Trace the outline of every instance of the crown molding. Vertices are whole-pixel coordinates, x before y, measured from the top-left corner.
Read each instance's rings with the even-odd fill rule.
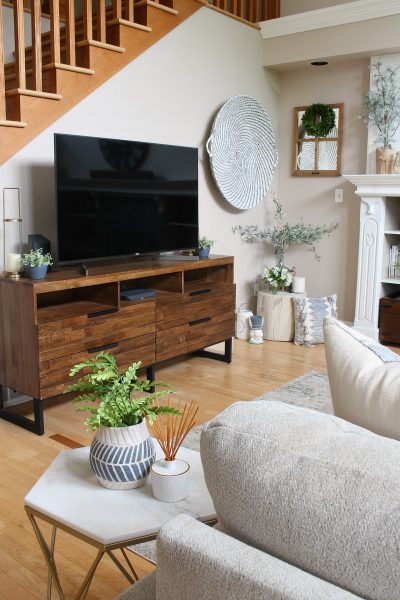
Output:
[[[400,4],[399,0],[357,0],[352,2],[340,5],[324,8],[264,21],[260,23],[260,31],[263,39],[267,39],[335,26],[400,14]]]

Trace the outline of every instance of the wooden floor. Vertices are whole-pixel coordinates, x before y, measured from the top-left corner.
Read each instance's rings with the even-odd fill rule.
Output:
[[[39,437],[0,419],[0,599],[5,600],[46,599],[47,572],[41,552],[23,508],[24,496],[58,453],[66,448],[63,444],[49,437],[58,435],[89,446],[92,435],[84,430],[82,413],[77,414],[66,396],[45,402],[45,436]],[[303,348],[287,342],[267,342],[259,346],[253,346],[244,341],[234,340],[233,361],[231,365],[199,357],[189,357],[183,360],[166,363],[156,371],[157,380],[168,382],[176,391],[176,399],[196,400],[200,406],[198,423],[208,420],[235,401],[250,400],[311,370],[326,371],[324,347]],[[57,544],[58,552],[57,557],[62,583],[69,599],[74,596],[95,554],[94,549],[64,533],[60,533]],[[98,569],[88,595],[88,600],[110,600],[127,587],[127,582],[108,558],[104,558]],[[150,571],[154,567],[138,557],[134,563],[140,577]],[[54,589],[52,598],[57,598],[57,593]]]

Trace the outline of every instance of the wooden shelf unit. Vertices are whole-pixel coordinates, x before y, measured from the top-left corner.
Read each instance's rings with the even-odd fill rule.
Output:
[[[154,376],[154,365],[167,359],[202,349],[225,340],[225,354],[222,358],[230,363],[231,339],[234,334],[235,306],[234,264],[232,257],[213,256],[199,261],[186,261],[146,260],[105,267],[91,267],[89,276],[77,275],[77,268],[50,272],[44,281],[35,281],[24,278],[17,280],[0,278],[0,385],[34,398],[35,421],[28,420],[5,407],[0,388],[0,416],[40,434],[44,432],[42,400],[62,393],[66,384],[70,382],[69,371],[73,365],[85,358],[103,350],[114,353],[118,358],[120,367],[125,368],[133,362],[141,360],[149,375]],[[155,296],[134,301],[120,301],[121,290],[148,288],[155,290]]]

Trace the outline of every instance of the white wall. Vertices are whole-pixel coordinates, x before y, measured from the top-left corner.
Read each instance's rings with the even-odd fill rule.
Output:
[[[323,8],[344,4],[354,1],[352,0],[281,0],[281,16],[286,16]]]
[[[204,146],[209,134],[212,122],[222,104],[233,95],[247,94],[257,98],[269,114],[276,133],[278,124],[278,93],[262,66],[262,41],[258,31],[203,7],[190,18],[107,82],[40,135],[0,168],[0,180],[3,187],[20,186],[22,195],[24,236],[32,232],[42,233],[54,243],[55,237],[53,132],[57,132],[193,146],[200,148],[199,199],[200,233],[218,241],[213,249],[213,253],[236,255],[235,277],[238,289],[237,298],[238,306],[253,295],[253,282],[267,263],[271,262],[262,245],[250,247],[241,244],[239,237],[231,232],[232,226],[245,223],[265,224],[271,202],[263,202],[252,210],[244,212],[232,208],[218,193],[210,175],[208,159]]]
[[[318,244],[319,254],[323,257],[319,263],[314,260],[313,253],[304,246],[293,247],[287,254],[286,265],[296,265],[298,275],[306,276],[306,287],[309,296],[321,296],[337,292],[340,318],[350,321],[354,318],[359,226],[359,200],[354,193],[354,187],[342,177],[292,177],[293,111],[294,106],[306,106],[315,102],[330,103],[344,102],[342,173],[351,174],[365,173],[367,128],[359,117],[362,113],[362,101],[369,82],[368,58],[322,67],[311,67],[301,70],[292,70],[283,74],[281,85],[280,139],[279,197],[284,202],[290,221],[294,223],[303,218],[305,222],[316,224],[329,223],[338,221],[340,225],[333,238],[325,238]],[[339,205],[334,202],[334,192],[336,188],[344,188],[344,203]]]

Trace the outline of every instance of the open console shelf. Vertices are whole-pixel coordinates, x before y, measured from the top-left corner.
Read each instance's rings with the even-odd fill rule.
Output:
[[[0,385],[34,398],[35,421],[31,421],[11,411],[4,406],[2,393],[0,387],[0,416],[40,434],[44,432],[42,400],[60,394],[71,380],[69,373],[72,366],[86,357],[103,350],[115,354],[122,370],[133,362],[141,360],[151,379],[154,375],[154,365],[170,358],[201,350],[206,357],[215,355],[202,349],[225,340],[225,354],[214,357],[231,362],[231,339],[234,333],[235,287],[233,280],[233,257],[213,257],[197,261],[150,261],[114,266],[110,269],[95,267],[91,275],[85,276],[72,269],[51,272],[43,281],[0,278]],[[156,291],[154,296],[131,301],[120,301],[121,290],[150,289]]]

